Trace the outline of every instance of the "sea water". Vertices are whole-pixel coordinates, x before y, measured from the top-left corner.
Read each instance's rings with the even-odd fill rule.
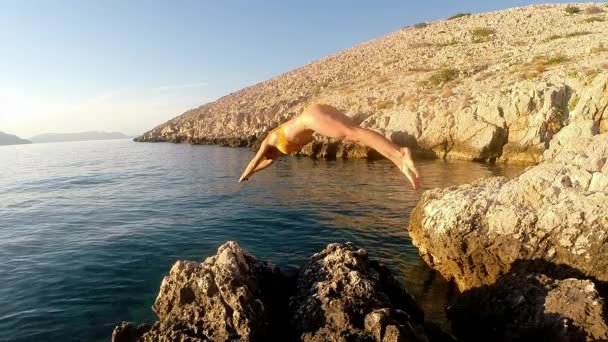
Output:
[[[444,324],[448,292],[446,282],[422,262],[407,233],[409,216],[424,190],[470,182],[481,177],[500,175],[511,177],[520,173],[522,168],[466,162],[419,161],[423,177],[423,190],[412,190],[404,176],[388,161],[327,161],[291,157],[283,158],[242,185],[236,182],[253,153],[246,149],[159,143],[137,143],[127,140],[99,141],[0,146],[0,332],[0,340],[15,341],[108,341],[114,326],[122,321],[154,321],[155,316],[151,309],[162,279],[176,260],[203,260],[227,240],[234,240],[260,259],[269,259],[284,270],[293,270],[329,243],[350,241],[370,251],[370,256],[385,263],[425,310],[427,318]]]

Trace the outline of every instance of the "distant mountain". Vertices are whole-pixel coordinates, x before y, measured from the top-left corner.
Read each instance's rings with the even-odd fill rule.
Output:
[[[17,137],[16,135],[7,134],[2,132],[0,132],[0,145],[8,145],[25,144],[29,144],[32,142],[31,141]]]
[[[89,131],[91,132],[67,133],[49,133],[37,135],[29,139],[34,143],[62,142],[75,141],[100,140],[122,139],[131,138],[123,133],[117,132],[107,132]]]

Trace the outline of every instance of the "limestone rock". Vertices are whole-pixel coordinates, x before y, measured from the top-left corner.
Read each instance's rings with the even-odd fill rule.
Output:
[[[424,259],[448,279],[453,279],[461,290],[493,283],[502,275],[507,273],[516,261],[539,259],[571,267],[600,281],[608,281],[608,192],[607,181],[608,133],[593,135],[597,130],[597,123],[580,121],[565,128],[557,134],[545,156],[545,162],[529,168],[520,176],[511,180],[499,177],[479,180],[470,184],[427,191],[411,215],[409,233]]]
[[[202,263],[179,261],[174,264],[169,275],[164,278],[153,308],[160,320],[152,326],[123,322],[113,330],[112,342],[197,341],[349,341],[355,339],[359,341],[453,341],[452,337],[433,324],[424,322],[423,314],[412,298],[397,282],[386,267],[368,259],[366,251],[351,244],[331,244],[322,252],[314,255],[300,271],[296,281],[280,273],[277,267],[270,263],[258,260],[234,242],[228,242],[219,247],[216,255],[208,258]]]
[[[589,20],[585,9],[603,4],[574,4],[582,9],[582,14],[572,15],[565,11],[567,4],[546,4],[471,15],[457,19],[431,22],[425,26],[409,27],[340,52],[258,84],[241,90],[189,111],[143,134],[137,141],[161,141],[250,146],[267,131],[315,102],[328,103],[342,110],[363,126],[377,130],[400,145],[412,146],[431,157],[512,163],[539,163],[557,132],[580,120],[593,120],[601,133],[608,130],[608,29],[604,22]],[[319,139],[303,150],[302,154],[320,158],[376,158],[363,148],[354,148],[326,139]],[[473,34],[478,27],[494,31],[490,36],[480,39]]]
[[[128,322],[123,322],[114,328],[112,335],[112,342],[132,342],[141,339],[144,334],[149,331],[151,327],[147,324],[143,323],[137,326],[135,324]]]
[[[312,256],[299,272],[296,284],[296,292],[290,300],[291,323],[295,330],[303,341],[426,341],[430,339],[429,332],[425,327],[422,311],[407,292],[399,286],[388,270],[376,262],[369,260],[367,251],[358,248],[348,242],[347,244],[331,244],[324,250]]]
[[[152,307],[160,319],[138,340],[143,341],[208,341],[262,341],[268,339],[273,332],[272,326],[274,305],[271,290],[273,282],[278,287],[279,269],[271,263],[258,260],[234,242],[228,242],[218,248],[217,254],[208,258],[202,263],[187,261],[178,261],[172,267],[169,275],[163,279],[158,296]]]

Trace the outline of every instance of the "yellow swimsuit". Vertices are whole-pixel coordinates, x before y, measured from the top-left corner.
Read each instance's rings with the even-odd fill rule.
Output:
[[[282,124],[270,132],[277,131],[277,140],[275,146],[278,150],[284,154],[289,154],[294,153],[300,151],[303,146],[299,144],[291,142],[287,139],[284,127]]]

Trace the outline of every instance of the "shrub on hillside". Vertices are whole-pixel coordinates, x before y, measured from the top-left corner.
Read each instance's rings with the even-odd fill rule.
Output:
[[[434,86],[437,86],[448,82],[456,79],[459,75],[459,71],[455,69],[447,68],[449,69],[444,69],[437,72],[432,75],[429,79],[429,83]]]
[[[454,15],[447,18],[449,20],[458,19],[456,18],[466,17],[471,15],[471,13],[458,13]]]
[[[585,13],[588,14],[594,14],[603,13],[604,11],[605,10],[598,6],[593,5],[595,6],[591,6],[585,9]]]
[[[470,32],[473,38],[473,42],[483,42],[489,40],[490,36],[495,33],[495,30],[490,28],[484,27],[479,27],[472,29]]]
[[[575,6],[570,5],[565,8],[565,12],[569,14],[576,14],[581,12],[580,8]]]
[[[605,19],[599,16],[595,16],[588,18],[583,21],[587,23],[598,22],[604,22],[605,20]]]

